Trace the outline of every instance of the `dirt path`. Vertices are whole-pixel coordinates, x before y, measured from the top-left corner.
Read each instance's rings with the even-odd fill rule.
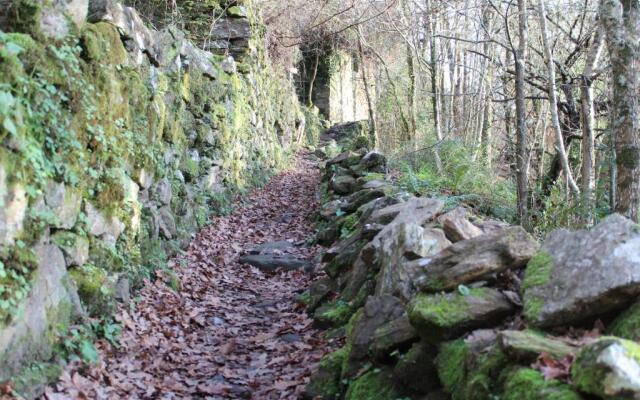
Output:
[[[295,296],[309,284],[310,276],[304,272],[283,272],[271,276],[251,267],[238,263],[238,257],[256,244],[281,240],[304,242],[313,236],[312,214],[317,207],[315,195],[319,180],[319,172],[313,163],[300,157],[295,169],[276,176],[262,189],[253,193],[230,216],[217,218],[197,235],[185,255],[171,261],[179,280],[180,292],[175,292],[160,280],[149,284],[139,294],[140,300],[133,311],[121,311],[118,316],[123,325],[120,348],[112,348],[106,343],[98,343],[103,357],[99,365],[91,367],[76,365],[70,367],[54,390],[50,388],[47,395],[50,399],[69,398],[183,399],[188,398],[229,399],[297,399],[314,365],[326,351],[320,334],[312,328],[312,321],[295,302]],[[302,247],[296,250],[307,259],[312,260],[317,248]]]

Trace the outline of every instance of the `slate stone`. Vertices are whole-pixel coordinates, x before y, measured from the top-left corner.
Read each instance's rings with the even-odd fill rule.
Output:
[[[313,266],[310,262],[298,258],[292,255],[250,255],[244,256],[239,259],[240,263],[251,265],[264,271],[274,272],[278,269],[291,270],[297,270],[301,269],[310,270]]]
[[[476,329],[494,326],[508,316],[515,312],[514,306],[505,296],[495,289],[482,288],[478,289],[471,289],[467,296],[457,292],[442,294],[421,294],[415,297],[409,304],[407,309],[411,323],[417,330],[421,337],[431,343],[436,343],[458,337],[466,332]]]
[[[438,222],[440,222],[445,233],[448,239],[454,243],[460,241],[474,238],[483,234],[482,230],[471,223],[467,218],[467,210],[462,207],[458,207],[453,210],[446,213],[438,218]]]
[[[455,243],[441,252],[430,257],[419,261],[421,269],[416,278],[416,284],[420,290],[428,292],[437,292],[443,290],[452,290],[459,286],[483,279],[491,275],[510,269],[523,268],[536,252],[539,246],[535,239],[521,227],[514,226],[492,235],[483,235],[467,240]]]
[[[552,232],[544,243],[540,251],[528,264],[523,283],[524,293],[523,297],[525,318],[533,325],[539,327],[548,327],[572,324],[591,320],[603,314],[622,309],[640,294],[640,230],[635,223],[619,215],[611,215],[591,230],[584,230],[573,232],[562,230]]]

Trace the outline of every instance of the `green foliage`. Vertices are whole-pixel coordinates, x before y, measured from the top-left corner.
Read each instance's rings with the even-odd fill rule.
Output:
[[[461,142],[452,140],[443,142],[437,147],[442,163],[442,172],[438,171],[437,165],[432,151],[413,153],[409,156],[394,157],[394,167],[401,169],[402,173],[399,179],[400,184],[408,190],[417,194],[436,196],[447,196],[448,207],[453,207],[461,203],[468,204],[482,213],[507,221],[513,221],[515,217],[515,186],[511,180],[499,176],[483,162],[478,158],[474,158],[477,149],[466,146]]]
[[[9,320],[10,317],[15,314],[19,305],[27,296],[31,288],[30,279],[32,272],[36,269],[37,265],[34,254],[30,249],[26,248],[24,242],[18,241],[16,246],[0,254],[0,327]]]

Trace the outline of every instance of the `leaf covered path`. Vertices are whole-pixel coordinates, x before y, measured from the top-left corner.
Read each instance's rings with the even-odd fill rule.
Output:
[[[179,290],[174,292],[166,283],[170,279],[160,279],[147,285],[139,294],[139,301],[133,311],[121,309],[117,317],[123,326],[119,347],[114,348],[103,342],[99,343],[102,356],[99,365],[89,367],[78,364],[69,367],[55,388],[48,388],[46,396],[51,399],[63,398],[140,399],[162,398],[251,399],[293,399],[298,398],[314,366],[326,351],[321,335],[312,326],[312,321],[294,299],[308,284],[311,277],[303,271],[285,272],[270,275],[238,262],[238,257],[258,244],[280,240],[302,243],[313,236],[312,214],[317,208],[316,190],[319,182],[319,171],[313,162],[302,156],[297,159],[295,169],[284,172],[275,177],[263,188],[253,193],[229,216],[216,218],[195,237],[185,254],[170,262],[177,274]],[[308,260],[313,260],[318,250],[313,247],[300,246],[294,250]]]

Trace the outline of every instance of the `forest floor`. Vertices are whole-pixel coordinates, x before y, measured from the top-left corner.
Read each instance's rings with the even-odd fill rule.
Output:
[[[195,237],[186,252],[170,262],[177,276],[177,291],[168,287],[169,278],[149,282],[139,294],[135,307],[121,308],[116,319],[123,325],[119,346],[115,347],[104,341],[97,343],[101,356],[98,365],[71,364],[56,385],[47,389],[46,398],[137,399],[188,399],[295,399],[299,397],[315,365],[328,350],[320,332],[313,328],[312,321],[295,299],[310,283],[312,276],[302,270],[269,274],[238,262],[240,256],[258,244],[282,240],[300,244],[314,237],[313,215],[318,205],[316,194],[321,172],[307,154],[297,157],[295,167],[272,178],[268,184],[235,204],[235,210],[228,216],[217,217]],[[301,257],[313,261],[319,250],[314,246],[300,246],[295,249]]]

